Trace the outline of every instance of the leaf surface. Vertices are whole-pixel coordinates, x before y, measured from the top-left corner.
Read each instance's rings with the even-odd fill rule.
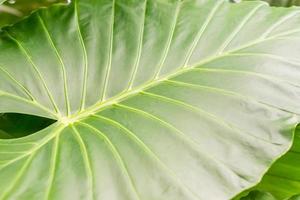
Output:
[[[300,58],[300,30],[296,25],[300,20],[300,8],[271,8],[263,2],[247,2],[232,4],[227,1],[195,0],[186,1],[166,0],[83,0],[78,0],[67,6],[58,5],[35,12],[32,16],[0,33],[0,113],[15,112],[51,118],[58,121],[43,130],[26,137],[0,141],[0,199],[110,199],[163,199],[193,199],[216,200],[229,199],[258,183],[271,164],[288,150],[292,143],[294,128],[299,120],[300,106]]]

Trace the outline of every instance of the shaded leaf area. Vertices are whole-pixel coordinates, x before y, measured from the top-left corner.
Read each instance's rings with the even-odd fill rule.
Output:
[[[300,0],[264,0],[269,3],[271,4],[269,5],[276,6],[282,6],[286,7],[295,6],[299,6],[300,4]]]
[[[7,0],[2,0],[1,2],[0,0],[0,4],[4,2],[4,4],[0,6],[0,27],[14,23],[20,20],[31,13],[33,11],[39,8],[49,6],[55,3],[64,3],[68,1],[64,0],[11,0],[5,1]]]
[[[2,139],[6,139],[17,138],[26,136],[43,129],[44,129],[56,121],[49,119],[30,115],[11,113],[7,113],[5,114],[0,114],[0,138]]]
[[[261,0],[266,2],[268,3],[272,6],[283,7],[298,6],[300,6],[300,0]],[[247,0],[250,1],[254,1],[252,0]]]
[[[240,198],[240,200],[277,200],[273,195],[269,193],[256,190],[254,191],[252,191],[245,197]]]
[[[21,139],[0,139],[0,199],[9,200],[16,199],[29,200],[60,199],[139,200],[143,199],[168,200],[227,200],[243,191],[256,185],[275,160],[288,151],[293,139],[293,131],[299,121],[300,105],[300,61],[298,56],[300,52],[300,28],[296,26],[300,20],[300,8],[272,8],[261,2],[243,2],[235,5],[224,0],[192,0],[188,1],[166,0],[77,0],[67,6],[57,5],[36,12],[21,22],[11,27],[4,28],[0,35],[0,112],[7,113],[12,112],[47,117],[58,121],[42,130]]]

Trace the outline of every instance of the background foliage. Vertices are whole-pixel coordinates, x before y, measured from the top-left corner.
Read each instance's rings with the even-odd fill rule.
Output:
[[[13,23],[19,20],[25,16],[29,14],[34,10],[41,7],[45,7],[50,5],[54,3],[65,2],[67,1],[65,0],[6,0],[0,7],[0,27],[3,26]],[[0,0],[0,4],[2,0]]]
[[[269,3],[271,4],[269,5],[276,6],[286,6],[286,7],[295,5],[299,6],[300,4],[300,0],[263,0]]]

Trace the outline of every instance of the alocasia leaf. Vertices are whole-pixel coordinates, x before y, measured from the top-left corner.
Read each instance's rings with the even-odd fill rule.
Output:
[[[300,8],[272,8],[262,2],[243,2],[235,5],[224,0],[191,0],[187,1],[173,0],[77,0],[66,6],[59,5],[36,12],[29,18],[0,32],[0,113],[14,112],[51,118],[58,121],[48,127],[27,137],[0,140],[0,199],[38,200],[43,199],[104,199],[111,200],[116,199],[183,200],[192,199],[215,200],[229,199],[258,183],[263,175],[277,159],[288,151],[292,143],[295,126],[299,122],[300,104],[300,29],[297,25],[300,21]]]

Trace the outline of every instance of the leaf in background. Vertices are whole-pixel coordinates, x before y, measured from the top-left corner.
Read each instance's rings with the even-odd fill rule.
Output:
[[[273,197],[270,193],[267,193],[259,191],[253,191],[249,193],[250,194],[245,197],[241,198],[241,200],[277,200],[277,199]]]
[[[4,133],[9,133],[10,138],[16,138],[28,135],[44,128],[55,122],[52,120],[50,120],[46,118],[42,118],[34,116],[28,115],[11,113],[7,113],[7,114],[0,115],[0,130]],[[7,138],[7,134],[0,134],[0,138],[4,138],[1,135]]]
[[[266,191],[270,193],[279,200],[283,199],[287,199],[300,193],[300,131],[299,127],[296,131],[293,145],[289,152],[280,159],[272,166],[268,172],[264,177],[259,185],[253,189],[258,189],[262,191]]]
[[[2,130],[0,130],[0,138],[2,139],[6,139],[13,138],[13,136],[12,136],[8,133]]]
[[[12,24],[18,21],[19,21],[26,16],[28,16],[30,13],[39,8],[49,6],[55,3],[62,3],[67,1],[65,0],[14,0],[8,1],[4,0],[0,0],[0,4],[5,3],[2,5],[0,5],[0,27],[2,27],[6,25]]]
[[[285,7],[296,6],[300,6],[300,0],[261,0],[267,2],[272,6]],[[245,0],[248,1],[254,1],[252,0]]]
[[[299,62],[300,30],[297,25],[300,20],[300,8],[271,8],[263,2],[245,2],[234,4],[221,0],[216,1],[206,0],[177,1],[173,0],[115,0],[76,0],[68,6],[55,6],[35,12],[32,16],[13,26],[4,29],[0,36],[0,113],[12,112],[51,118],[58,122],[38,132],[26,137],[0,141],[0,199],[20,199],[24,200],[57,199],[151,199],[159,200],[192,199],[219,200],[228,199],[257,184],[273,162],[287,152],[292,143],[294,128],[299,121],[300,105],[300,66]]]
[[[283,6],[287,7],[297,5],[295,6],[299,6],[300,4],[300,0],[271,0],[269,1],[270,5],[275,6]]]
[[[292,197],[288,200],[300,200],[300,195],[296,195]]]

